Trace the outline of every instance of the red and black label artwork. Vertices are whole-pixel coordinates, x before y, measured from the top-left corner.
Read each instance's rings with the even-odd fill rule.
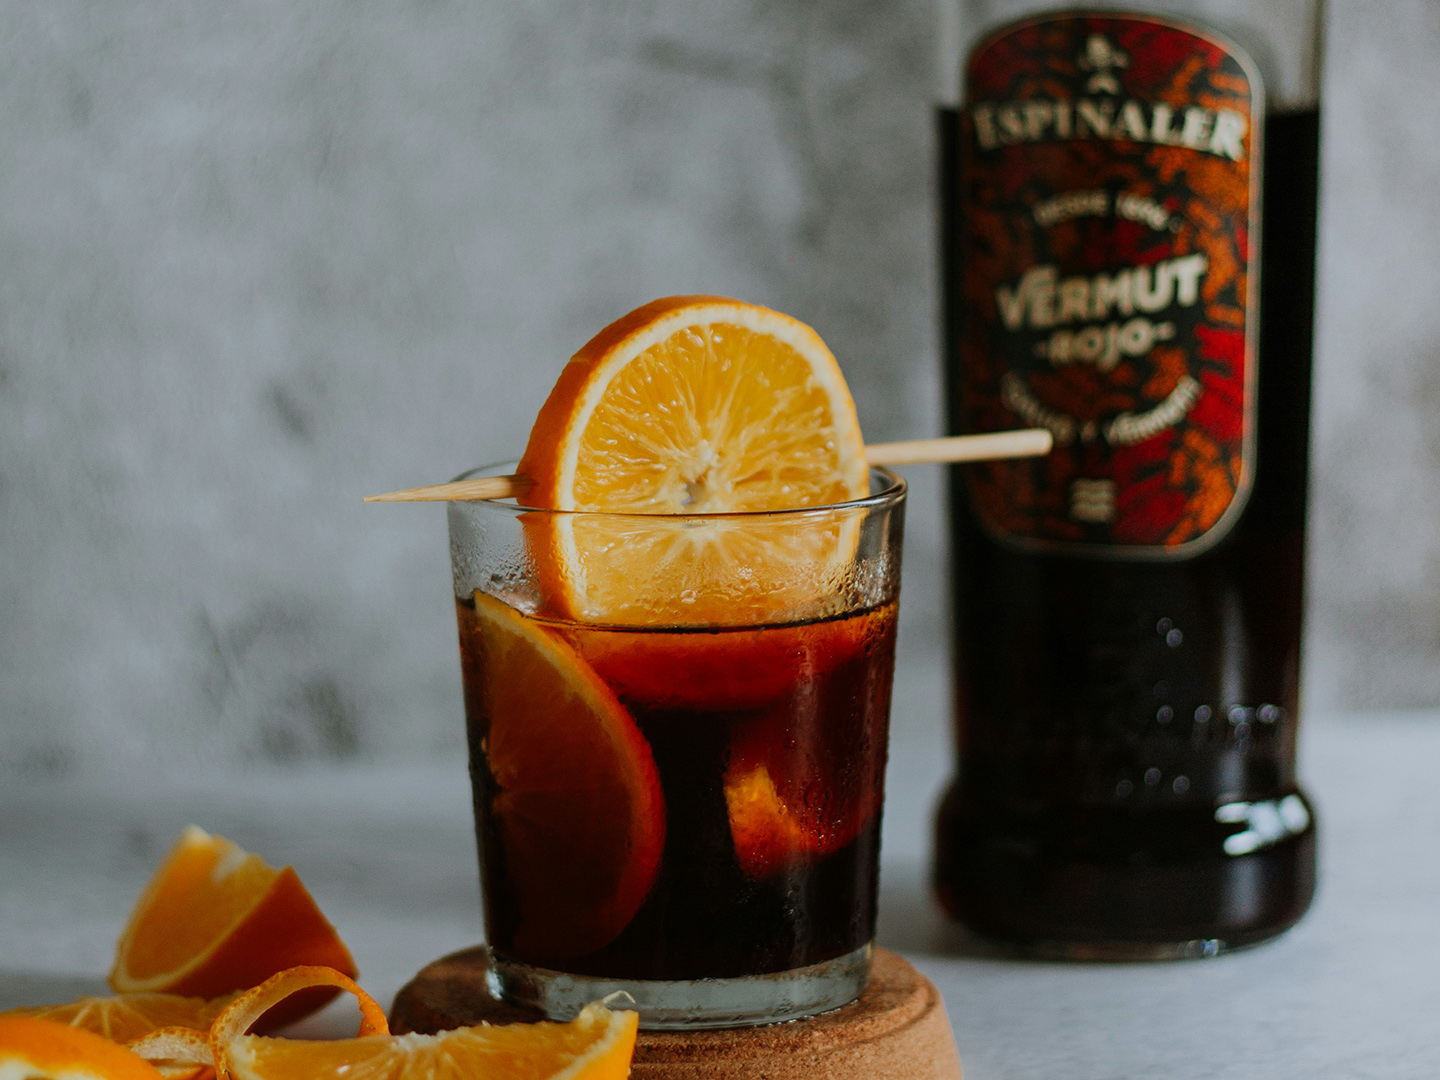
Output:
[[[990,532],[1018,548],[1146,558],[1184,557],[1221,539],[1243,507],[1253,473],[1257,237],[1262,91],[1256,68],[1236,47],[1206,32],[1159,19],[1074,12],[1013,25],[984,40],[968,61],[961,135],[961,266],[965,319],[961,355],[962,407],[969,432],[1045,426],[1056,446],[1049,457],[973,466],[969,478],[973,503]]]

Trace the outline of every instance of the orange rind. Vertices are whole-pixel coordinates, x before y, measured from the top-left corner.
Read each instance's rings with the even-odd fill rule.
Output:
[[[238,996],[217,1016],[208,1033],[208,1040],[217,1067],[223,1072],[222,1051],[233,1039],[251,1032],[262,1019],[271,1016],[293,997],[312,994],[317,988],[332,991],[330,997],[343,991],[356,996],[361,1015],[359,1033],[361,1037],[389,1033],[388,1021],[383,1010],[375,1000],[344,973],[324,966],[304,965],[282,971]]]
[[[291,867],[277,870],[229,841],[192,826],[185,830],[142,894],[120,938],[109,984],[120,993],[161,992],[212,999],[252,987],[279,971],[301,964],[319,964],[354,975],[356,971],[352,956]],[[308,997],[291,1000],[269,1020],[275,1024],[293,1021],[321,1007],[335,994],[326,988]]]
[[[466,1027],[431,1035],[375,1036],[325,1042],[302,1041],[247,1035],[232,1036],[216,1050],[222,1080],[313,1080],[317,1077],[343,1076],[346,1080],[470,1080],[477,1077],[504,1077],[508,1080],[623,1080],[629,1074],[639,1018],[635,1012],[611,1012],[602,1002],[587,1006],[573,1022]]]

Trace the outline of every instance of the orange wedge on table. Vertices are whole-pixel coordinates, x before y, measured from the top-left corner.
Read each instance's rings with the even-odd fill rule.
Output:
[[[292,868],[276,869],[231,842],[191,826],[182,835],[141,896],[120,938],[109,984],[120,993],[160,991],[213,999],[252,987],[278,971],[300,964],[321,964],[355,975],[353,959]],[[324,1005],[336,992],[324,988],[308,996],[290,999],[266,1024],[276,1025],[297,1019]]]
[[[489,719],[483,749],[494,786],[490,809],[498,823],[508,885],[519,917],[514,946],[525,955],[561,962],[607,945],[638,911],[655,878],[664,844],[664,803],[652,751],[615,695],[566,643],[496,599],[477,592],[473,612],[461,608],[462,662],[467,665],[467,685],[478,688],[480,712]]]
[[[221,1080],[312,1080],[319,1077],[343,1077],[347,1080],[458,1080],[475,1077],[510,1077],[538,1080],[621,1080],[628,1075],[639,1017],[635,1012],[612,1012],[601,1003],[590,1004],[571,1023],[543,1023],[463,1028],[430,1036],[411,1034],[391,1037],[383,1010],[372,998],[341,973],[313,965],[284,971],[235,999],[216,1020],[210,1034],[210,1045]],[[362,1020],[359,1038],[321,1042],[272,1038],[247,1034],[252,1024],[297,992],[306,993],[319,985],[355,993],[360,1005]]]
[[[568,362],[538,416],[519,467],[534,483],[523,499],[531,507],[635,515],[668,514],[716,515],[822,506],[863,497],[869,492],[859,420],[837,362],[813,329],[779,312],[720,297],[684,296],[659,299],[626,315],[600,332]],[[856,540],[853,520],[796,530],[793,521],[736,523],[712,516],[679,530],[634,518],[578,519],[547,516],[531,521],[528,535],[548,604],[566,618],[624,625],[742,624],[812,616],[807,606],[845,566]]]
[[[633,1012],[613,1012],[598,1003],[589,1006],[571,1023],[548,1022],[462,1028],[433,1035],[380,1036],[323,1042],[240,1036],[227,1041],[217,1058],[223,1080],[314,1080],[318,1077],[343,1077],[347,1080],[468,1080],[485,1077],[514,1077],[529,1080],[623,1080],[628,1076],[635,1042],[638,1016]]]
[[[133,1052],[100,1035],[55,1020],[40,1017],[8,1015],[0,1018],[0,1076],[10,1080],[161,1080],[161,1074],[150,1064]]]

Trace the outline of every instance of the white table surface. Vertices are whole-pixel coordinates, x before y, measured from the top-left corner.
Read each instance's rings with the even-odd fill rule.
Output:
[[[1302,735],[1303,777],[1319,809],[1322,883],[1313,909],[1296,930],[1263,947],[1211,960],[1142,965],[1084,965],[1015,961],[988,955],[949,928],[933,906],[926,882],[931,807],[950,769],[941,674],[910,669],[898,682],[886,814],[879,942],[908,956],[943,992],[968,1080],[1158,1078],[1437,1077],[1440,1069],[1440,714],[1311,717]],[[100,992],[122,922],[155,864],[182,827],[190,821],[231,838],[276,864],[292,863],[356,955],[362,983],[384,1004],[413,972],[433,958],[476,942],[482,933],[465,764],[457,761],[424,766],[268,769],[226,774],[5,779],[0,785],[0,1009]],[[349,1022],[338,1005],[303,1026],[312,1033],[339,1033]]]

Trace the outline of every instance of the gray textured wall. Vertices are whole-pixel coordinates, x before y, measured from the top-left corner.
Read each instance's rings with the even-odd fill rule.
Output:
[[[1306,695],[1312,707],[1413,707],[1440,703],[1440,246],[1440,116],[1427,103],[1440,100],[1440,0],[1343,0],[1333,3],[1327,73],[1318,360],[1312,477],[1310,606]]]
[[[938,431],[930,127],[935,21],[931,2],[460,2],[433,0],[220,3],[212,0],[0,3],[0,769],[61,769],[88,764],[450,753],[461,745],[443,513],[436,507],[362,507],[360,494],[444,478],[466,465],[516,454],[560,363],[601,324],[655,295],[698,290],[736,295],[791,312],[816,326],[842,359],[872,441]],[[1440,290],[1437,120],[1418,105],[1440,96],[1440,5],[1433,0],[1336,3],[1329,68],[1308,692],[1314,706],[1390,706],[1440,703]],[[933,659],[943,646],[938,473],[914,469],[902,646],[907,664]]]

